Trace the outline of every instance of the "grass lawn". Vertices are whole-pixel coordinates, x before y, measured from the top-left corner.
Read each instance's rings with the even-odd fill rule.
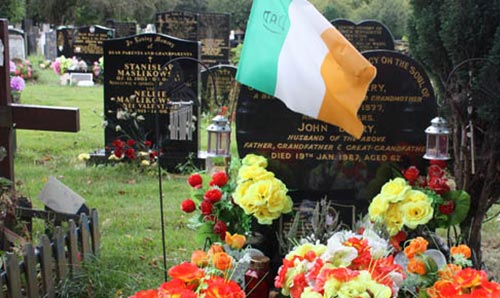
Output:
[[[125,297],[140,289],[157,287],[163,279],[158,180],[155,172],[142,172],[136,168],[126,164],[120,164],[113,166],[88,166],[77,158],[80,153],[89,153],[104,146],[104,131],[101,126],[103,109],[103,86],[81,87],[60,86],[58,78],[51,70],[40,70],[40,78],[37,84],[28,83],[21,99],[22,103],[55,106],[79,107],[81,132],[70,133],[17,130],[17,154],[15,160],[15,178],[22,183],[17,189],[32,199],[36,207],[43,207],[36,198],[49,176],[54,176],[86,199],[87,205],[92,208],[97,208],[99,213],[102,242],[100,258],[88,265],[87,275],[62,287],[68,297]],[[186,227],[187,219],[183,217],[179,207],[181,201],[189,195],[189,188],[186,182],[186,176],[167,174],[163,176],[168,267],[189,258],[191,250],[199,247],[194,240],[194,233]],[[500,240],[497,236],[497,231],[500,224],[496,218],[485,224],[483,234],[485,260],[492,276],[500,277],[498,267]]]
[[[158,286],[163,279],[158,178],[154,171],[141,172],[138,168],[125,164],[118,164],[114,166],[86,166],[85,162],[78,160],[79,153],[89,153],[104,146],[104,131],[101,126],[103,109],[103,86],[83,87],[59,86],[57,76],[50,70],[41,70],[39,83],[28,83],[20,101],[25,104],[71,107],[79,107],[81,132],[73,133],[17,130],[17,153],[15,159],[15,177],[21,184],[17,189],[31,198],[36,207],[42,208],[42,203],[36,198],[50,175],[54,176],[83,197],[90,208],[98,208],[102,240],[100,259],[89,265],[93,276],[82,277],[93,280],[94,297],[113,297],[120,293],[126,297],[137,290]],[[169,266],[189,258],[191,250],[197,246],[193,243],[194,233],[185,226],[179,206],[181,201],[189,195],[189,188],[183,175],[163,175],[167,252],[167,261]]]

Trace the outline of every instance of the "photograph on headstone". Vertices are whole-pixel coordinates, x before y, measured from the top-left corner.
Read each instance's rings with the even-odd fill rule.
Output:
[[[380,49],[389,50],[394,50],[394,39],[392,34],[386,25],[376,20],[364,20],[358,23],[356,23],[346,19],[333,19],[330,23],[338,29],[347,40],[360,52],[371,50],[376,50]]]
[[[162,150],[165,156],[160,162],[169,169],[174,170],[179,163],[184,163],[190,155],[197,156],[199,148],[199,133],[198,128],[199,110],[198,93],[199,53],[199,43],[179,39],[160,34],[142,34],[119,39],[108,40],[104,41],[104,59],[106,63],[104,74],[104,104],[105,118],[107,125],[105,129],[105,145],[108,149],[109,155],[119,141],[131,140],[142,145],[143,149],[154,148]],[[156,143],[156,126],[155,117],[158,114],[161,125],[159,129],[161,145]]]

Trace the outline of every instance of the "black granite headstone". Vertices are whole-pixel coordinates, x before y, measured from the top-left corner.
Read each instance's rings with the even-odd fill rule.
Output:
[[[137,23],[133,22],[122,22],[116,21],[112,19],[110,19],[106,21],[106,26],[115,30],[115,38],[119,38],[129,36],[136,35],[137,33]]]
[[[58,57],[63,56],[67,58],[70,58],[74,56],[73,43],[74,42],[73,37],[75,28],[70,26],[71,27],[61,26],[63,27],[58,27],[56,31],[57,33],[57,55]]]
[[[103,56],[103,42],[108,39],[112,39],[114,36],[114,31],[113,29],[96,25],[86,26],[75,29],[73,39],[73,52],[76,57],[81,59],[86,62],[89,67],[96,61]]]
[[[374,20],[365,20],[357,24],[347,19],[335,19],[331,21],[332,25],[336,27],[355,47],[360,52],[371,50],[383,49],[388,50],[394,50],[394,39],[389,29],[381,22]]]
[[[156,21],[155,24],[157,33],[161,33],[182,39],[197,41],[198,39],[198,14],[196,13],[181,11],[170,11],[164,12],[156,13],[155,17]]]
[[[236,83],[235,78],[237,67],[230,65],[219,65],[208,68],[208,70],[202,70],[201,74],[202,86],[202,99],[201,112],[214,116],[217,111],[220,107],[225,106],[232,112],[236,96]]]
[[[225,64],[229,64],[229,54],[230,16],[229,14],[213,13],[203,13],[199,15],[198,22],[198,38],[201,42],[201,59],[203,63],[208,65]]]
[[[27,48],[27,54],[29,55],[36,54],[37,49],[36,48],[36,42],[38,34],[39,28],[35,26],[33,26],[33,20],[31,19],[23,19],[22,24],[22,28],[25,33],[25,36]]]
[[[299,203],[305,199],[317,200],[325,196],[337,203],[356,205],[358,211],[366,210],[369,201],[377,194],[381,187],[390,177],[391,171],[389,165],[393,163],[401,168],[411,165],[421,166],[424,162],[422,158],[425,152],[425,129],[437,112],[436,102],[430,80],[420,65],[409,57],[393,51],[381,51],[367,51],[363,54],[377,69],[377,75],[369,88],[367,96],[358,113],[365,127],[364,135],[358,141],[336,127],[291,111],[279,100],[242,86],[239,97],[236,118],[236,133],[239,155],[244,156],[249,153],[256,153],[267,157],[269,161],[269,168],[288,185],[295,203]]]
[[[199,117],[198,86],[199,63],[192,59],[199,59],[199,43],[186,40],[182,40],[159,34],[143,34],[124,38],[104,41],[104,60],[106,66],[104,70],[104,108],[108,125],[105,131],[105,143],[107,147],[117,138],[133,138],[137,141],[151,141],[156,148],[161,147],[164,158],[161,164],[170,170],[175,168],[179,163],[184,163],[190,154],[194,153],[196,158],[198,151],[198,121]],[[135,113],[144,117],[137,130],[126,130],[132,124],[126,119],[118,119],[117,114],[119,110],[126,110],[130,113]],[[155,118],[157,111],[159,115],[161,145],[157,146],[155,138]],[[116,124],[121,125],[122,131],[115,131]],[[188,59],[175,59],[182,57]],[[159,89],[155,89],[158,83]]]

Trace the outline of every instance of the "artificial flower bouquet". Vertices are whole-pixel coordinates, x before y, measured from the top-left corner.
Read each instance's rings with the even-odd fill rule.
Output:
[[[432,230],[436,228],[447,228],[463,221],[467,215],[470,204],[470,197],[465,191],[457,190],[453,179],[445,170],[446,164],[441,161],[432,161],[425,176],[421,176],[419,170],[415,167],[411,167],[403,171],[403,176],[391,180],[382,186],[380,193],[374,198],[369,206],[368,212],[371,220],[385,227],[390,236],[394,236],[406,230],[414,230],[420,227],[426,227]]]
[[[403,252],[399,253],[396,257],[397,262],[403,266],[408,277],[403,283],[400,295],[400,297],[408,297],[429,298],[476,297],[487,298],[500,297],[500,284],[490,281],[485,271],[471,268],[472,264],[470,259],[472,254],[470,248],[464,244],[451,247],[450,252],[450,260],[447,261],[445,257],[440,251],[432,249],[428,249],[428,241],[421,237],[417,237],[409,241]]]
[[[56,74],[61,76],[67,73],[72,71],[87,72],[88,67],[85,61],[77,59],[76,57],[68,58],[67,59],[65,56],[61,56],[57,58],[52,62],[51,67],[54,71]]]
[[[202,250],[197,250],[192,253],[191,261],[182,263],[172,267],[168,271],[170,280],[164,283],[157,289],[141,290],[128,298],[136,298],[178,297],[187,298],[245,298],[244,273],[250,262],[250,255],[242,249],[246,240],[244,235],[226,233],[225,240],[225,244],[217,243],[213,244],[206,252]]]
[[[295,298],[315,298],[326,297],[330,298],[345,297],[369,297],[384,298],[397,297],[399,289],[405,277],[402,267],[395,262],[389,242],[379,236],[370,225],[356,233],[346,230],[337,232],[330,237],[326,244],[308,242],[304,240],[290,252],[286,255],[275,279],[275,287],[281,290],[281,294]]]
[[[107,159],[117,161],[127,161],[132,162],[136,161],[140,166],[147,167],[155,164],[157,160],[158,156],[158,152],[152,149],[152,142],[150,141],[138,142],[133,139],[128,139],[124,140],[120,139],[115,139],[112,143],[112,147],[108,148],[111,153]]]
[[[252,218],[256,219],[259,224],[270,225],[274,219],[279,218],[281,214],[291,212],[292,208],[292,200],[287,194],[288,190],[283,182],[275,177],[273,173],[266,170],[267,164],[267,159],[261,156],[253,154],[249,154],[240,161],[236,160],[232,161],[229,175],[223,171],[217,172],[212,175],[210,180],[206,179],[199,173],[192,174],[188,179],[188,183],[192,188],[191,197],[183,201],[181,205],[181,210],[187,213],[192,213],[199,209],[199,214],[191,218],[189,226],[198,231],[198,240],[203,241],[208,238],[215,242],[220,239],[224,240],[225,232],[248,234],[251,228]]]

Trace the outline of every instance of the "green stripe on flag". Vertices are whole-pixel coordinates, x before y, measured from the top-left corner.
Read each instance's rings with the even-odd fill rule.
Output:
[[[244,42],[236,77],[238,81],[246,85],[268,94],[274,95],[277,81],[278,62],[281,50],[288,33],[290,25],[290,20],[288,14],[288,10],[290,3],[294,0],[254,0],[245,35]]]

